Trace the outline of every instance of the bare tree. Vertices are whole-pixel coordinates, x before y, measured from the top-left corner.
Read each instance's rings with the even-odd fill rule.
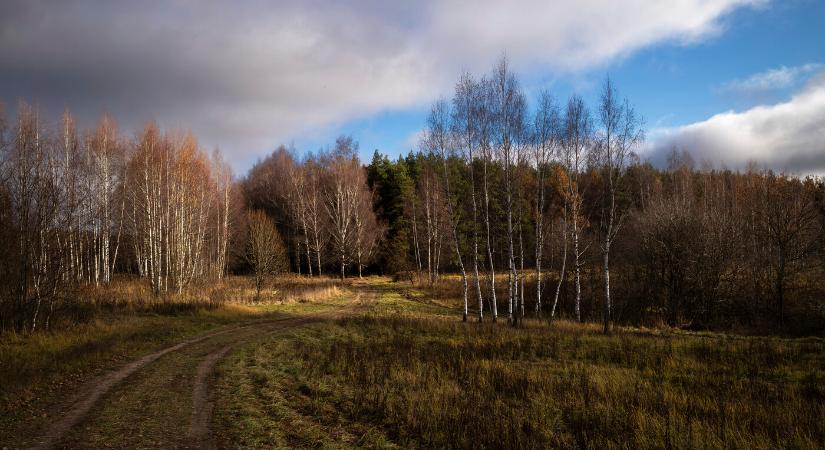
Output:
[[[125,157],[124,146],[121,142],[116,123],[111,117],[104,115],[94,131],[87,139],[87,190],[86,195],[90,222],[91,236],[89,247],[91,252],[90,265],[90,279],[95,284],[109,284],[116,259],[123,227],[125,204],[125,195],[116,196],[116,190],[125,175]]]
[[[772,251],[771,265],[774,278],[774,293],[777,309],[777,314],[780,325],[785,322],[785,301],[786,279],[789,274],[799,269],[798,263],[811,254],[823,227],[819,219],[814,200],[814,181],[809,179],[803,182],[767,173],[761,180],[756,208],[757,216],[761,223],[760,233]]]
[[[564,187],[565,191],[562,195],[561,240],[562,238],[562,255],[561,266],[559,272],[559,278],[556,285],[554,299],[550,317],[552,321],[555,316],[562,286],[564,282],[567,271],[567,265],[569,241],[569,222],[568,218],[569,212],[569,205],[568,196],[566,195],[567,175],[566,171],[558,170],[556,176]]]
[[[63,175],[61,186],[65,204],[61,212],[66,227],[64,240],[66,247],[66,273],[75,283],[84,280],[84,254],[82,245],[84,225],[81,216],[81,207],[82,199],[81,186],[83,159],[74,119],[69,111],[65,110],[61,117],[59,135],[60,157]]]
[[[453,102],[451,130],[462,148],[466,152],[465,156],[469,172],[471,197],[473,252],[473,267],[478,304],[478,321],[483,322],[483,298],[481,289],[478,265],[479,261],[478,246],[479,242],[478,229],[478,218],[474,169],[475,151],[479,141],[478,133],[480,116],[479,109],[483,93],[479,84],[467,73],[463,73],[456,87]]]
[[[483,170],[482,183],[484,202],[484,218],[487,255],[488,259],[490,284],[490,304],[493,316],[492,320],[496,323],[498,314],[495,281],[495,266],[493,257],[490,218],[489,176],[488,169],[493,163],[494,144],[492,140],[495,130],[495,117],[493,113],[495,104],[495,85],[488,79],[482,79],[479,83],[481,91],[481,97],[479,101],[478,118],[480,149]]]
[[[443,183],[448,211],[448,220],[450,224],[457,261],[462,276],[463,290],[463,322],[468,319],[468,282],[460,247],[458,232],[458,217],[453,206],[453,200],[450,188],[448,168],[448,161],[452,147],[452,139],[449,129],[449,107],[446,100],[442,98],[434,103],[429,114],[427,132],[422,145],[431,155],[435,155],[441,161],[443,173]]]
[[[365,186],[363,170],[360,165],[356,156],[357,146],[350,137],[339,137],[336,142],[336,147],[328,158],[327,169],[327,179],[324,204],[329,219],[332,242],[339,263],[341,279],[345,278],[346,268],[352,258],[353,248],[356,243],[356,222],[359,193]]]
[[[587,151],[592,143],[590,114],[582,98],[574,94],[568,101],[565,118],[565,132],[563,144],[563,161],[567,174],[567,195],[570,208],[570,228],[573,245],[576,296],[575,301],[575,314],[577,320],[581,321],[581,272],[583,256],[588,247],[581,243],[581,233],[585,220],[582,210],[583,197],[580,186],[580,174],[586,161]]]
[[[355,239],[355,257],[359,278],[362,278],[362,270],[366,264],[370,263],[376,252],[376,248],[383,237],[384,233],[384,229],[379,224],[373,211],[373,193],[367,189],[366,181],[365,179],[357,193],[356,205],[354,213]]]
[[[418,194],[423,200],[423,209],[426,239],[426,251],[428,280],[431,285],[438,279],[441,257],[441,253],[443,238],[444,218],[447,207],[443,194],[443,187],[431,164],[426,162],[417,187]]]
[[[214,254],[212,259],[215,264],[214,272],[218,279],[223,278],[226,270],[231,230],[233,225],[232,220],[232,211],[233,187],[234,183],[232,171],[230,167],[223,159],[219,151],[217,150],[213,153],[212,160],[212,165],[216,180],[217,196],[218,203],[216,212],[215,223],[215,240],[213,248]]]
[[[67,285],[65,274],[65,239],[61,239],[60,234],[65,228],[60,212],[63,208],[61,192],[62,174],[61,155],[46,134],[45,129],[37,111],[21,101],[17,109],[16,129],[10,143],[3,137],[3,152],[0,156],[0,179],[3,185],[4,212],[2,216],[5,239],[3,264],[0,269],[2,273],[4,296],[12,301],[12,323],[16,330],[33,332],[38,328],[45,305],[47,314],[43,324],[47,329],[49,316],[58,295]]]
[[[248,215],[248,240],[246,258],[253,271],[257,298],[259,297],[264,283],[267,277],[286,270],[287,264],[286,248],[280,235],[271,219],[262,210],[249,210]]]
[[[513,221],[515,173],[520,157],[520,146],[523,142],[521,134],[525,131],[524,122],[526,107],[526,101],[516,78],[509,70],[507,58],[502,58],[496,66],[491,79],[493,90],[493,100],[490,105],[495,127],[494,142],[503,165],[505,181],[505,206],[507,219],[508,263],[510,273],[508,289],[508,314],[510,322],[514,324],[517,322],[514,309],[514,303],[518,301],[519,274],[516,268],[514,243],[515,239]]]
[[[605,81],[600,98],[599,111],[601,134],[597,148],[597,156],[606,186],[605,193],[606,198],[602,201],[601,228],[601,248],[605,286],[605,296],[603,304],[603,332],[608,334],[611,315],[610,278],[609,259],[611,246],[622,225],[624,218],[624,211],[617,202],[616,196],[624,177],[628,160],[633,155],[633,150],[644,137],[634,110],[626,99],[620,103],[614,86],[609,77]]]
[[[287,204],[293,220],[299,229],[301,235],[298,239],[302,238],[307,261],[307,269],[309,277],[313,275],[312,270],[313,261],[312,254],[312,247],[310,243],[309,208],[306,195],[308,181],[304,167],[298,164],[293,162],[286,167],[287,172],[285,175],[290,188],[287,195]],[[296,255],[296,260],[300,273],[301,257],[301,251],[299,250]],[[300,248],[300,242],[297,247]]]
[[[324,214],[323,213],[323,202],[322,169],[315,157],[309,156],[305,161],[303,166],[304,176],[306,181],[304,194],[306,205],[306,218],[312,251],[314,252],[318,275],[322,275],[322,253],[324,248],[326,237]]]
[[[560,124],[558,109],[551,94],[547,91],[542,91],[539,96],[538,105],[534,121],[533,161],[537,176],[535,208],[535,259],[536,281],[536,299],[535,312],[537,317],[541,315],[542,303],[542,253],[545,237],[544,223],[545,211],[545,179],[549,161],[556,149]]]

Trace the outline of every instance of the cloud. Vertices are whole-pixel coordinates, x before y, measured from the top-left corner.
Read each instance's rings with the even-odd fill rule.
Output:
[[[404,149],[408,149],[412,151],[420,149],[422,141],[426,136],[427,130],[424,128],[420,128],[408,134],[404,140],[402,144]]]
[[[351,1],[272,2],[260,0],[236,2],[178,0],[160,3],[147,0],[127,2],[10,0],[0,6],[0,99],[11,103],[22,96],[55,114],[68,105],[82,120],[91,121],[106,110],[118,118],[124,128],[138,128],[146,119],[156,119],[167,127],[191,128],[206,146],[221,146],[231,157],[246,161],[282,142],[376,112],[420,106],[450,88],[459,70],[487,70],[505,49],[517,70],[537,67],[567,72],[594,67],[662,42],[691,43],[720,32],[726,15],[738,8],[766,4],[765,0],[633,0],[629,2],[525,0],[517,3],[488,0],[477,2],[424,0],[420,2]]]
[[[789,67],[783,66],[763,72],[755,74],[743,80],[736,80],[728,82],[720,86],[720,91],[736,94],[751,96],[764,94],[768,92],[796,86],[805,76],[809,76],[822,68],[822,65],[817,63],[809,63],[804,65],[793,67]]]
[[[650,135],[651,139],[645,156],[655,164],[663,166],[669,153],[676,147],[690,152],[696,161],[704,161],[734,169],[743,169],[751,162],[776,170],[800,174],[825,174],[825,70],[816,76],[789,100],[778,104],[757,106],[742,112],[731,111],[715,115],[706,120],[681,127],[654,130]]]

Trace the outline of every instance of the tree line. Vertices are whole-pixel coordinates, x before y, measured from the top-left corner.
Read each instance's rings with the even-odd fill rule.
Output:
[[[479,321],[504,314],[515,325],[529,315],[551,319],[562,313],[577,320],[600,320],[606,333],[612,321],[661,323],[693,328],[744,326],[765,328],[790,325],[800,332],[821,331],[824,327],[822,270],[825,253],[825,185],[821,179],[773,173],[753,166],[742,172],[697,165],[684,149],[673,149],[666,168],[660,169],[640,160],[637,153],[644,139],[643,121],[608,77],[592,110],[577,94],[560,103],[548,91],[540,91],[532,106],[504,59],[482,77],[462,74],[451,98],[438,99],[431,108],[420,150],[392,162],[377,152],[367,170],[379,219],[387,225],[387,243],[377,258],[380,267],[433,282],[445,270],[458,272],[461,277],[464,319],[473,308]],[[787,324],[789,288],[792,292],[793,322]],[[496,274],[506,273],[504,287]]]
[[[452,96],[434,101],[418,149],[394,160],[376,150],[369,165],[359,161],[357,141],[342,135],[330,147],[306,154],[280,146],[237,181],[218,152],[205,152],[191,133],[164,132],[152,122],[131,137],[120,132],[114,119],[104,115],[95,127],[79,132],[68,111],[52,125],[22,101],[12,125],[0,114],[0,268],[0,321],[3,329],[32,330],[47,326],[56,305],[71,301],[76,287],[108,285],[115,273],[133,274],[144,280],[159,297],[184,292],[190,285],[220,279],[228,272],[253,274],[258,292],[268,274],[288,270],[304,276],[361,276],[365,273],[390,274],[434,287],[446,272],[459,274],[463,318],[498,321],[501,315],[516,326],[529,316],[553,319],[562,315],[578,320],[600,320],[606,333],[612,323],[662,323],[684,327],[780,326],[819,331],[825,328],[822,274],[825,257],[825,186],[822,180],[757,170],[735,171],[696,165],[686,150],[673,149],[666,168],[656,168],[636,156],[644,138],[644,124],[630,103],[607,78],[593,107],[576,94],[562,102],[544,89],[531,102],[504,58],[486,75],[461,74]]]
[[[93,129],[79,131],[72,116],[67,110],[55,124],[49,124],[35,108],[21,101],[17,109],[15,124],[10,124],[0,113],[0,245],[3,249],[0,259],[0,323],[3,329],[36,331],[39,327],[47,328],[55,306],[63,301],[72,302],[73,288],[81,285],[102,286],[110,283],[115,272],[131,272],[145,278],[156,294],[179,293],[197,280],[221,278],[225,273],[233,229],[233,208],[240,204],[230,169],[218,153],[209,154],[202,149],[190,133],[164,133],[152,122],[132,138],[121,134],[114,119],[104,115]]]
[[[530,316],[552,319],[562,314],[577,320],[600,320],[606,332],[612,322],[665,324],[695,328],[745,326],[766,328],[786,325],[790,288],[795,328],[822,331],[823,317],[821,273],[825,259],[825,187],[821,179],[772,173],[753,166],[744,172],[696,165],[686,150],[674,149],[665,168],[657,168],[637,157],[644,138],[644,125],[633,106],[607,78],[592,109],[578,94],[562,102],[541,90],[532,105],[504,59],[485,76],[461,75],[452,96],[434,102],[418,149],[394,160],[376,150],[371,162],[364,167],[357,161],[357,144],[349,137],[340,137],[332,148],[301,156],[283,147],[255,165],[243,181],[247,207],[266,210],[290,244],[287,252],[292,270],[310,276],[327,272],[392,274],[432,285],[446,272],[459,273],[464,318],[499,320],[499,314],[515,325]]]

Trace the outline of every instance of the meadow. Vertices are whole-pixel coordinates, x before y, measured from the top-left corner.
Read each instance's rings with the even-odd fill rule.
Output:
[[[455,298],[436,299],[414,285],[374,280],[367,286],[378,295],[369,314],[312,326],[247,347],[227,358],[220,368],[216,422],[224,447],[520,448],[821,448],[825,442],[825,341],[818,338],[790,339],[687,332],[667,329],[616,328],[612,335],[604,336],[598,325],[563,320],[552,322],[530,320],[517,329],[504,323],[461,323]]]
[[[454,278],[446,277],[434,286],[378,277],[341,281],[288,276],[279,278],[256,297],[251,279],[233,276],[221,285],[205,286],[182,297],[159,299],[144,295],[140,286],[126,279],[89,296],[85,319],[52,331],[26,335],[5,334],[0,342],[0,418],[0,444],[29,443],[57,415],[54,407],[84,381],[122,366],[138,357],[208,331],[350,307],[348,314],[270,333],[227,335],[141,369],[99,405],[64,444],[71,446],[114,446],[127,441],[138,446],[188,446],[177,425],[185,428],[191,404],[189,378],[206,354],[229,342],[235,342],[210,377],[214,406],[210,429],[219,448],[822,448],[825,443],[825,340],[817,337],[794,338],[685,331],[673,328],[616,326],[609,335],[602,334],[600,324],[530,318],[515,328],[501,315],[497,323],[463,322]]]

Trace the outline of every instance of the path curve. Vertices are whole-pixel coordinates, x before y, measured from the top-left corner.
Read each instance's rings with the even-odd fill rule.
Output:
[[[35,447],[47,449],[56,447],[70,430],[83,421],[100,401],[102,397],[123,381],[136,372],[146,367],[166,355],[207,340],[227,333],[250,329],[257,331],[270,332],[292,327],[323,318],[332,314],[337,315],[344,310],[337,310],[332,312],[328,311],[301,316],[259,320],[204,333],[139,358],[114,371],[96,377],[82,385],[74,395],[57,407],[57,418],[46,427]],[[188,433],[197,447],[209,448],[214,446],[209,428],[211,417],[211,407],[207,387],[208,377],[217,362],[236,345],[242,342],[237,341],[206,356],[199,366],[196,374],[192,424]]]

